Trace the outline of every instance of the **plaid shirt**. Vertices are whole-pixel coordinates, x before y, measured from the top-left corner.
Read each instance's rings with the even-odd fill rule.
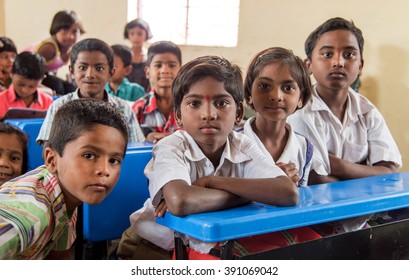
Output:
[[[48,255],[51,250],[58,251],[63,251],[69,249],[72,245],[76,237],[75,228],[77,217],[77,209],[70,218],[68,215],[62,191],[55,176],[48,171],[45,166],[40,166],[34,170],[19,177],[13,179],[0,186],[0,259],[43,259]]]
[[[180,129],[176,122],[173,109],[172,111],[167,119],[165,117],[160,111],[157,104],[155,93],[152,91],[136,101],[135,102],[132,108],[142,128],[149,128],[152,132],[171,133]]]

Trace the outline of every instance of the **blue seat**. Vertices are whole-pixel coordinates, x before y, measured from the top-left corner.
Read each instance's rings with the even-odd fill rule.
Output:
[[[84,239],[88,241],[95,242],[115,239],[120,238],[122,234],[130,225],[129,217],[131,213],[140,208],[149,196],[148,187],[148,182],[143,172],[146,165],[151,158],[153,145],[146,143],[137,143],[133,144],[129,144],[125,158],[122,164],[120,177],[117,184],[111,193],[107,196],[103,202],[98,205],[93,205],[83,204],[83,231]]]
[[[28,170],[32,170],[39,166],[44,164],[42,156],[42,147],[36,143],[36,139],[38,135],[44,120],[43,118],[33,118],[31,119],[6,119],[5,121],[10,123],[15,126],[18,127],[26,133],[28,137]]]

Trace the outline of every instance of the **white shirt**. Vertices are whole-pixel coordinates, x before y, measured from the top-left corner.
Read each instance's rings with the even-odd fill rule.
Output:
[[[276,162],[289,163],[291,162],[296,164],[296,167],[298,171],[299,178],[299,186],[307,186],[308,180],[309,175],[312,162],[311,157],[307,159],[307,149],[308,145],[307,140],[304,136],[297,134],[294,132],[289,124],[286,124],[286,128],[289,133],[289,137],[284,150]],[[268,158],[274,162],[274,160],[271,155],[262,142],[253,130],[251,124],[255,121],[255,117],[251,117],[245,122],[243,132],[246,135],[256,143],[261,150]],[[309,152],[310,152],[312,157],[312,144]]]
[[[336,117],[318,94],[314,85],[313,97],[307,105],[302,109],[297,111],[287,119],[295,131],[303,135],[314,143],[313,169],[320,175],[326,175],[331,174],[328,152],[340,158],[352,162],[357,163],[365,161],[367,165],[372,165],[381,161],[388,161],[393,162],[399,166],[402,166],[402,161],[400,153],[383,117],[376,107],[365,97],[350,88],[348,92],[347,106],[343,123]]]
[[[162,197],[162,187],[168,182],[174,180],[185,180],[189,185],[197,179],[206,176],[242,177],[245,178],[270,178],[280,176],[285,176],[284,172],[262,153],[255,143],[246,136],[242,134],[232,131],[229,135],[218,166],[215,168],[211,162],[203,153],[192,137],[184,131],[177,131],[171,135],[164,138],[155,145],[153,149],[153,157],[144,170],[149,182],[149,186],[150,198],[147,200],[142,208],[132,214],[130,218],[132,226],[138,235],[167,250],[172,250],[174,247],[174,234],[172,230],[156,223],[155,221],[153,204],[157,205]]]

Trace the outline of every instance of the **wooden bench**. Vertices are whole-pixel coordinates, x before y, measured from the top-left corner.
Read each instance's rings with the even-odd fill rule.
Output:
[[[157,222],[176,231],[206,242],[216,242],[227,241],[221,250],[220,258],[234,259],[239,257],[233,255],[231,246],[233,239],[293,228],[349,218],[391,210],[409,207],[409,172],[384,175],[299,188],[300,196],[298,205],[291,207],[278,207],[255,203],[236,208],[220,211],[196,214],[183,217],[178,217],[168,213],[162,218],[156,218]],[[367,229],[328,237],[299,244],[292,245],[243,257],[245,259],[384,259],[397,258],[401,255],[409,252],[409,221],[405,219],[392,223],[388,223]],[[177,259],[183,259],[187,257],[184,246],[180,239],[176,237],[175,242]]]

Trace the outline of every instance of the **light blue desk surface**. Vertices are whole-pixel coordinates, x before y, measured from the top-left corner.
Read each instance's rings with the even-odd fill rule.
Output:
[[[255,203],[227,210],[190,215],[185,217],[178,217],[166,212],[165,218],[156,218],[157,222],[174,230],[206,242],[213,242],[229,240],[238,238],[315,224],[401,208],[409,207],[409,172],[378,176],[299,188],[300,193],[298,205],[291,207],[278,207]]]

